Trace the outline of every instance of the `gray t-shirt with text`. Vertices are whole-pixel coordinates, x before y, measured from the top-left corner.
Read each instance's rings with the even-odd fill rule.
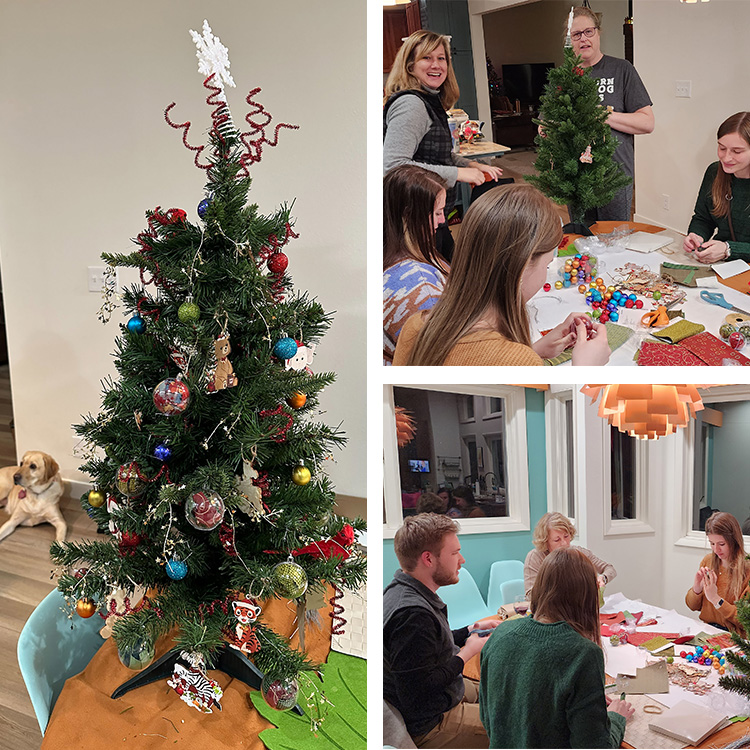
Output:
[[[597,80],[600,101],[605,106],[612,106],[615,112],[631,113],[653,104],[639,75],[631,63],[625,60],[605,55],[597,64],[589,68],[591,77]],[[634,173],[634,135],[612,129],[613,134],[617,137],[619,143],[613,158],[623,166],[625,173],[632,177]]]

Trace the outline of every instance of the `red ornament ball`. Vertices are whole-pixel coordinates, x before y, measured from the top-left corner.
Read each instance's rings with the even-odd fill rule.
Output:
[[[547,282],[547,283],[544,284],[543,288],[545,292],[549,292],[551,289],[551,284]]]
[[[729,337],[729,343],[732,348],[738,351],[744,348],[746,341],[745,336],[738,331],[734,331]]]
[[[288,268],[288,257],[283,253],[279,252],[272,255],[269,259],[267,264],[270,271],[275,274],[281,274]]]
[[[187,408],[190,397],[190,392],[188,386],[179,379],[167,378],[159,383],[154,389],[153,394],[153,401],[158,411],[168,416],[182,412]]]
[[[643,304],[644,304],[642,300],[639,299],[634,302],[636,308],[639,309],[643,308]]]

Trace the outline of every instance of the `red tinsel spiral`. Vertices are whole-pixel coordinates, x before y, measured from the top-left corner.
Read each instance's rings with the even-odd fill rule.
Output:
[[[240,134],[240,139],[247,150],[240,159],[240,163],[245,173],[249,177],[248,164],[259,162],[262,157],[262,149],[264,143],[275,148],[278,142],[278,136],[280,129],[284,128],[297,130],[299,126],[284,123],[280,123],[275,126],[272,141],[266,137],[266,128],[270,123],[272,118],[262,105],[253,100],[253,96],[261,92],[259,87],[250,91],[246,99],[247,104],[255,108],[246,115],[245,119],[252,130],[248,132]]]
[[[215,600],[207,604],[205,603],[200,604],[198,608],[199,617],[203,621],[207,615],[212,616],[218,606],[224,614],[228,614],[230,605],[230,603],[237,598],[233,595],[229,595],[221,600]]]
[[[347,623],[347,620],[340,615],[345,611],[344,607],[338,604],[338,600],[342,599],[344,595],[340,589],[334,585],[333,587],[334,593],[329,602],[333,610],[328,614],[332,618],[331,635],[345,635],[344,627]]]
[[[235,535],[233,527],[225,522],[220,526],[219,535],[220,541],[225,552],[232,557],[237,556],[237,552],[235,546]]]
[[[191,122],[187,121],[183,123],[176,123],[172,121],[169,115],[170,111],[177,104],[173,102],[165,110],[164,115],[166,122],[173,128],[177,130],[183,130],[182,140],[185,147],[191,151],[195,152],[194,163],[198,168],[207,170],[211,167],[210,163],[205,165],[199,162],[199,158],[206,146],[191,146],[187,140],[188,133],[191,126]]]
[[[270,484],[267,472],[263,471],[259,471],[257,477],[251,479],[251,483],[256,487],[258,487],[261,491],[261,497],[264,498],[270,497],[271,493],[270,488]],[[268,506],[263,502],[264,509],[269,512]]]
[[[161,312],[159,308],[155,308],[148,310],[144,309],[143,304],[149,301],[145,296],[139,299],[137,304],[137,308],[139,315],[144,316],[155,316],[155,320],[158,322],[160,318],[160,312]]]
[[[259,414],[259,418],[268,418],[278,416],[284,416],[287,425],[277,425],[269,436],[273,441],[278,443],[285,442],[287,438],[287,433],[293,422],[293,417],[283,409],[283,405],[279,404],[274,410],[262,410]]]

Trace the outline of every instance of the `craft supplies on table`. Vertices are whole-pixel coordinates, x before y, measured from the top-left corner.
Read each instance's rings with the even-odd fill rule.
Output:
[[[726,353],[732,345],[723,346],[718,332],[728,315],[733,315],[732,324],[737,327],[750,321],[750,270],[721,281],[709,266],[697,263],[694,254],[682,251],[683,236],[668,229],[662,235],[672,237],[672,244],[645,254],[624,248],[630,227],[645,231],[655,237],[654,228],[625,223],[625,228],[619,240],[614,234],[575,239],[562,250],[568,256],[555,259],[548,270],[549,291],[540,290],[528,304],[534,341],[545,331],[558,325],[571,313],[587,313],[592,317],[605,315],[603,322],[615,322],[633,333],[610,355],[609,365],[745,365],[744,359]],[[587,284],[573,284],[568,288],[554,289],[567,260],[572,265],[575,254],[592,253],[597,256],[597,277]],[[705,338],[694,340],[688,334],[664,346],[675,347],[690,341],[687,350],[673,351],[653,345],[661,342],[652,336],[675,324],[678,315],[698,331],[702,325]],[[712,292],[720,292],[735,313],[700,299],[701,287],[696,285],[710,283]],[[661,317],[657,326],[645,329],[642,317],[662,306],[666,309],[667,318]],[[598,308],[586,303],[586,296],[595,297],[591,284],[602,297]],[[548,364],[567,364],[571,354],[567,353]],[[618,230],[623,224],[609,222],[603,231]],[[613,303],[614,292],[618,292],[624,304]],[[641,360],[640,355],[645,342],[651,342]],[[716,266],[721,269],[728,264],[721,263]],[[595,233],[602,223],[593,227]]]

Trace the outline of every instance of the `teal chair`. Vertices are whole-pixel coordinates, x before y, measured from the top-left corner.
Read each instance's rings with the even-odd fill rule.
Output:
[[[495,562],[491,565],[490,572],[487,601],[488,608],[495,614],[499,607],[515,600],[505,601],[501,592],[501,585],[505,582],[523,578],[523,571],[524,565],[521,561],[515,560],[504,560]]]
[[[437,594],[447,605],[447,610],[449,625],[454,630],[472,624],[476,621],[496,613],[489,609],[483,598],[475,581],[466,568],[461,568],[459,572],[459,583],[440,587]]]
[[[525,594],[523,579],[514,579],[512,580],[503,582],[500,586],[500,594],[504,604],[511,604],[515,602],[517,597],[524,596]]]
[[[103,627],[103,621],[96,615],[86,620],[75,615],[72,621],[67,616],[69,608],[60,592],[56,588],[34,609],[19,635],[17,651],[20,670],[32,703],[41,732],[45,733],[51,712],[66,680],[82,671],[104,642],[98,631]]]

